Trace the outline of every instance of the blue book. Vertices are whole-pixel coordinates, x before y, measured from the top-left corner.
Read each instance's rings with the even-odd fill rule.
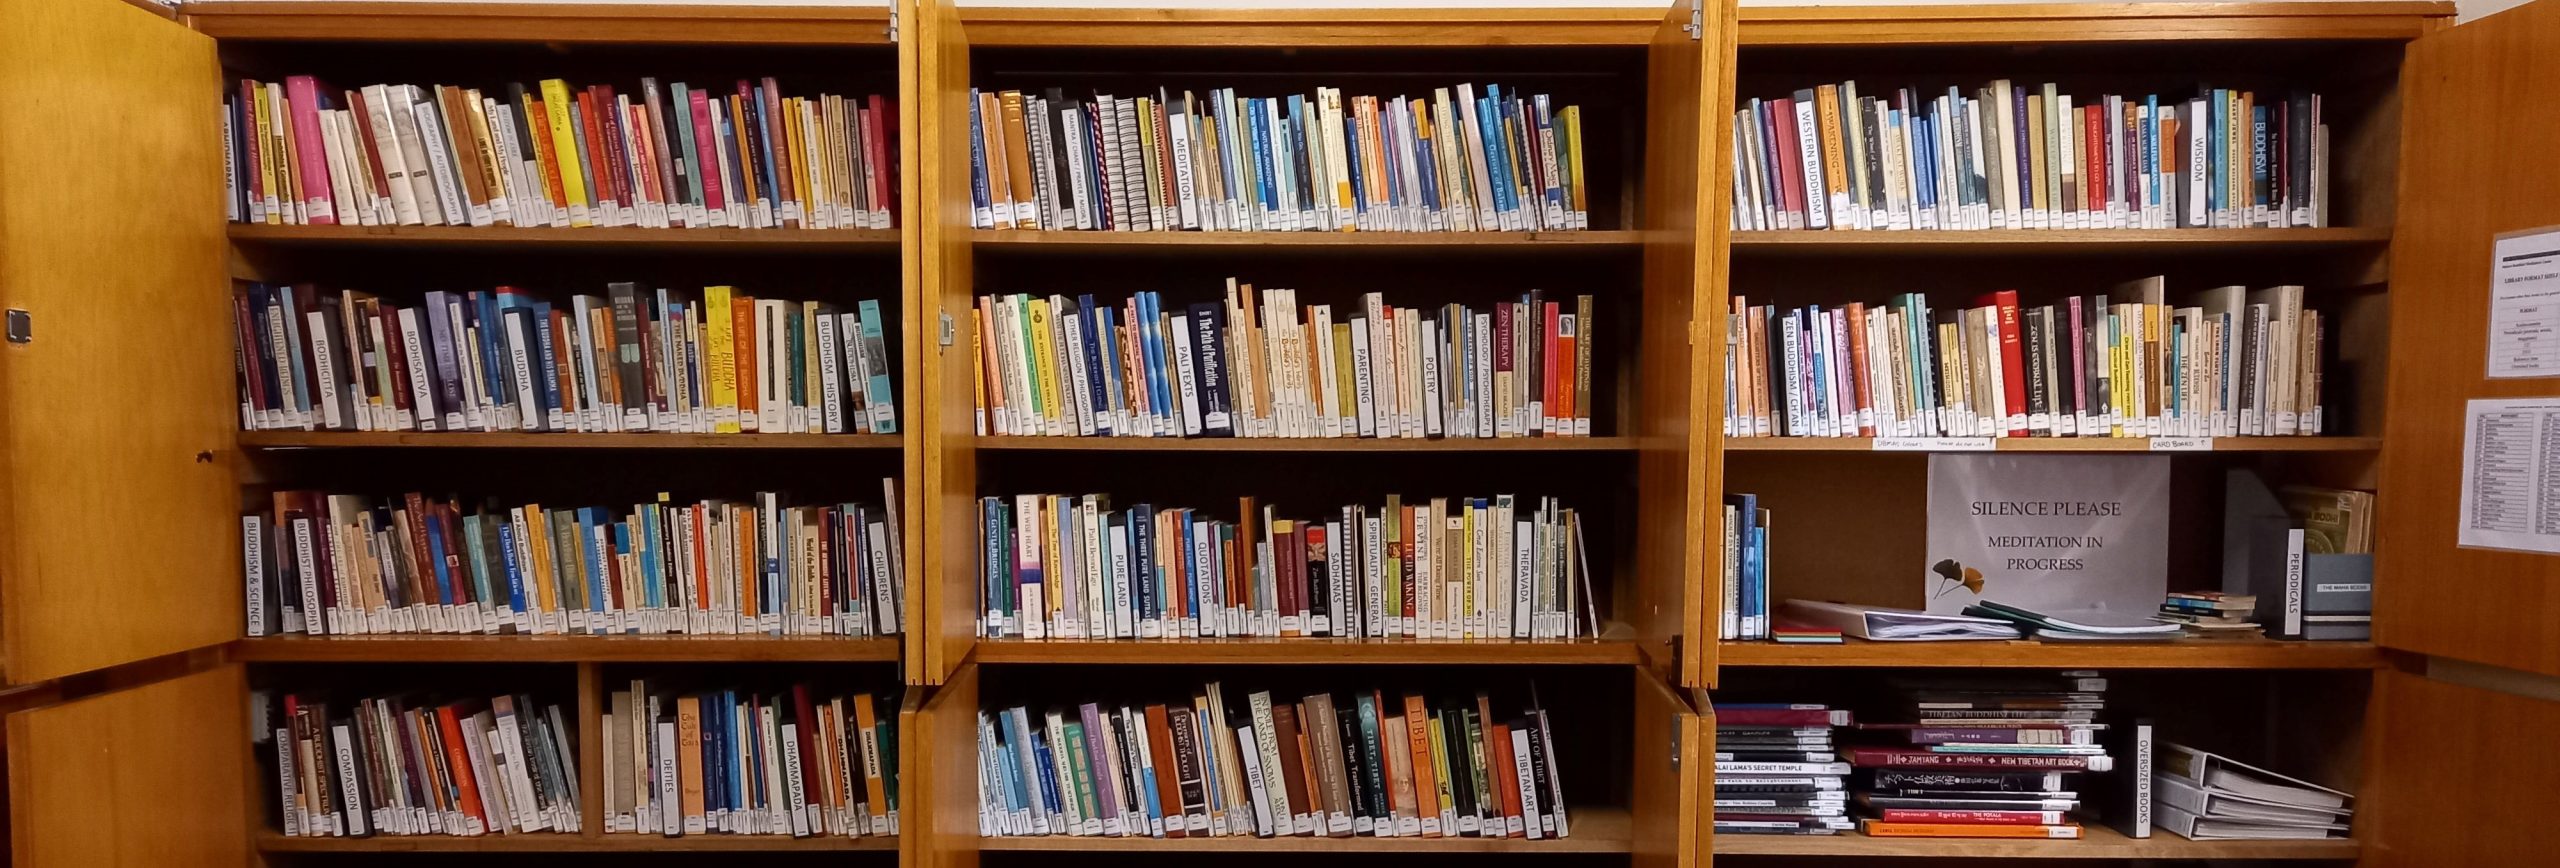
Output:
[[[501,316],[495,292],[473,291],[467,295],[470,324],[480,335],[475,347],[480,357],[479,366],[483,394],[489,396],[491,407],[503,409],[512,408],[514,395],[513,384],[508,378],[509,360],[504,352],[505,342],[503,335],[504,321]],[[498,420],[492,418],[488,424],[498,428]]]
[[[1098,367],[1093,369],[1102,371],[1099,387],[1104,400],[1096,404],[1096,408],[1108,408],[1121,424],[1115,425],[1115,434],[1124,435],[1137,433],[1128,429],[1136,427],[1127,417],[1127,397],[1117,365],[1123,351],[1119,344],[1118,330],[1115,326],[1118,310],[1115,306],[1104,305],[1096,307],[1099,329],[1087,329],[1089,335],[1099,331],[1100,359],[1089,359],[1089,364],[1098,365],[1104,360],[1110,360],[1110,367]]]
[[[754,127],[754,134],[751,138],[756,147],[750,158],[759,179],[758,191],[778,209],[786,196],[780,192],[777,171],[775,145],[773,133],[778,127],[767,111],[765,87],[751,85],[742,95],[748,97],[748,115]]]
[[[1543,145],[1549,142],[1562,144],[1554,133],[1554,122],[1549,95],[1539,94],[1534,97],[1534,111],[1539,142]],[[1545,182],[1543,193],[1550,207],[1560,213],[1565,209],[1565,192],[1563,179],[1545,172],[1542,161],[1541,172]],[[1556,165],[1558,172],[1566,171],[1568,165],[1558,158]]]
[[[871,362],[864,390],[865,409],[869,414],[873,433],[884,434],[897,433],[898,429],[894,406],[894,396],[885,343],[885,319],[879,302],[875,299],[864,299],[857,304],[863,348]]]
[[[968,96],[971,184],[973,211],[973,225],[988,229],[992,224],[991,190],[988,174],[987,154],[984,145],[984,120],[981,116],[980,90],[971,87]]]
[[[607,633],[605,619],[597,616],[606,611],[611,594],[606,585],[606,564],[611,555],[605,548],[609,544],[605,535],[598,531],[612,522],[609,515],[602,507],[587,507],[578,510],[579,543],[586,568],[590,633]]]
[[[669,605],[665,579],[664,554],[661,550],[665,518],[663,503],[668,497],[662,492],[659,503],[644,504],[640,511],[641,532],[634,542],[639,561],[645,596],[649,607],[663,609]]]
[[[2207,188],[2208,213],[2218,212],[2229,206],[2227,199],[2227,184],[2229,165],[2227,122],[2229,107],[2229,91],[2215,88],[2212,93],[2205,133],[2208,138],[2210,152]]]
[[[1487,96],[1478,100],[1478,122],[1486,153],[1487,173],[1492,183],[1492,191],[1496,212],[1509,213],[1517,208],[1508,159],[1510,149],[1502,131],[1504,126],[1500,118],[1498,85],[1487,85]]]
[[[1193,334],[1187,337],[1192,341],[1202,408],[1203,433],[1208,436],[1233,436],[1229,390],[1222,337],[1226,328],[1223,305],[1199,301],[1189,306],[1189,321]]]
[[[1076,385],[1086,391],[1089,405],[1093,408],[1097,435],[1112,436],[1117,433],[1108,410],[1112,405],[1106,383],[1113,378],[1103,365],[1106,337],[1100,334],[1103,314],[1098,312],[1092,294],[1082,294],[1076,300],[1080,329],[1080,346],[1073,349],[1082,354],[1088,374],[1083,383]]]
[[[1752,611],[1754,579],[1753,560],[1754,525],[1756,521],[1756,494],[1728,494],[1723,497],[1725,505],[1734,508],[1737,525],[1737,540],[1741,550],[1737,552],[1736,610],[1737,615],[1745,615]],[[1747,620],[1739,625],[1744,628],[1740,634],[1727,638],[1750,639]]]
[[[1397,213],[1406,205],[1404,168],[1395,157],[1395,146],[1397,139],[1391,117],[1393,111],[1391,102],[1381,101],[1377,112],[1379,119],[1377,133],[1383,173],[1382,184],[1386,202],[1391,214]]]
[[[2143,124],[2139,130],[2142,168],[2149,183],[2145,196],[2145,204],[2150,207],[2158,207],[2162,201],[2162,193],[2167,181],[2161,171],[2159,129],[2161,116],[2156,93],[2144,97],[2144,107],[2151,122]]]
[[[439,291],[430,291],[425,294],[423,308],[418,311],[418,316],[424,319],[431,351],[427,355],[433,374],[437,407],[445,428],[449,430],[461,428],[464,422],[464,403],[456,350],[457,336],[453,334],[453,314],[457,306],[450,293]]]
[[[1006,542],[1011,539],[1006,505],[1001,497],[981,497],[980,504],[982,530],[984,575],[982,585],[988,622],[984,628],[990,636],[1012,635],[1004,623],[1013,611],[1011,603],[1013,562]]]
[[[463,538],[464,559],[475,595],[474,602],[486,603],[497,599],[488,567],[487,552],[480,530],[483,516],[476,514],[462,516],[460,523],[460,532]]]
[[[514,521],[500,520],[497,526],[503,567],[507,584],[509,606],[512,612],[524,613],[529,611],[525,595],[523,569],[516,552],[517,527]]]
[[[1915,118],[1918,143],[1919,170],[1921,185],[1919,189],[1923,207],[1934,211],[1938,206],[1940,157],[1937,139],[1939,117],[1922,113]]]
[[[1274,219],[1278,211],[1277,181],[1274,133],[1270,125],[1269,100],[1247,98],[1246,103],[1250,110],[1251,133],[1257,169],[1257,196],[1261,211],[1268,221]],[[1267,222],[1263,228],[1275,228]]]
[[[1169,413],[1171,390],[1166,374],[1167,350],[1161,339],[1162,330],[1156,327],[1160,320],[1159,297],[1153,290],[1137,293],[1136,328],[1141,346],[1143,371],[1149,391],[1151,414],[1158,423],[1153,430],[1164,430],[1161,422],[1174,416]]]
[[[1341,217],[1347,223],[1356,215],[1365,215],[1367,211],[1369,185],[1374,182],[1364,174],[1364,161],[1356,157],[1360,139],[1357,113],[1346,108],[1341,112],[1345,147],[1351,152],[1345,161],[1352,190],[1352,214]]]
[[[1305,159],[1306,154],[1307,104],[1303,95],[1293,94],[1285,98],[1286,111],[1283,118],[1284,166],[1293,199],[1305,209],[1312,208],[1312,188],[1309,163]]]
[[[1828,370],[1830,360],[1825,340],[1831,331],[1823,324],[1821,308],[1809,305],[1797,313],[1804,344],[1808,349],[1809,364],[1807,376],[1813,387],[1808,389],[1811,400],[1808,409],[1815,419],[1828,420],[1832,418],[1830,410],[1830,390],[1822,385],[1831,382]]]
[[[448,567],[448,556],[453,550],[450,541],[446,539],[442,522],[427,516],[413,516],[412,520],[421,521],[425,526],[431,564],[429,565],[435,581],[438,597],[434,602],[439,605],[456,605],[459,601],[455,585],[456,578]]]
[[[1018,593],[1014,599],[1018,608],[1018,614],[1024,625],[1044,621],[1046,600],[1042,585],[1047,571],[1051,570],[1051,564],[1017,559],[1016,574]],[[1026,530],[1037,530],[1031,523],[1035,517],[1027,512],[1012,519]],[[1045,507],[1045,496],[1042,500]]]
[[[1057,767],[1058,758],[1044,730],[1032,730],[1032,740],[1036,761],[1040,768],[1040,780],[1044,801],[1051,816],[1060,816],[1064,809],[1066,794],[1061,793],[1057,785]],[[1053,828],[1053,832],[1065,831]]]
[[[2251,151],[2250,160],[2252,181],[2249,205],[2254,209],[2262,209],[2270,205],[2272,187],[2271,180],[2269,127],[2270,109],[2262,104],[2251,108]]]
[[[1435,128],[1431,137],[1420,136],[1418,127],[1412,144],[1414,163],[1417,167],[1422,190],[1423,204],[1430,214],[1445,214],[1445,199],[1442,192],[1443,177],[1434,143],[1441,137],[1447,135],[1447,131]],[[1418,101],[1422,106],[1427,117],[1430,113],[1427,101]]]
[[[557,431],[565,428],[567,406],[559,389],[557,362],[554,356],[554,343],[550,326],[552,307],[547,301],[536,300],[531,303],[535,347],[539,349],[540,358],[537,362],[540,374],[537,386],[550,417],[544,421],[546,428]]]
[[[1155,562],[1153,554],[1155,540],[1153,530],[1154,510],[1150,504],[1140,503],[1127,512],[1131,537],[1130,568],[1132,578],[1131,599],[1138,623],[1160,618],[1162,614]]]

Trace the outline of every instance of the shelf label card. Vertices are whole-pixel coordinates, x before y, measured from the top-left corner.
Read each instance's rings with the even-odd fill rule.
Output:
[[[1883,452],[1986,452],[1995,450],[1994,438],[1986,437],[1876,437],[1871,442],[1871,450]]]
[[[2213,437],[2154,437],[2148,439],[2148,450],[2152,452],[2209,452],[2214,450]]]

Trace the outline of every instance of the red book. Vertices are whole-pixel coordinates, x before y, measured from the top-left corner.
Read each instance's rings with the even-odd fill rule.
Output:
[[[874,193],[873,202],[890,213],[893,224],[898,208],[899,197],[892,192],[897,190],[896,160],[890,158],[888,142],[896,141],[897,129],[895,103],[887,101],[880,95],[874,94],[868,97],[870,113],[863,126],[872,158]]]
[[[1519,789],[1515,757],[1508,724],[1495,724],[1489,727],[1488,741],[1487,771],[1498,794],[1506,829],[1500,836],[1489,834],[1484,837],[1525,837],[1527,823],[1535,821],[1526,819]]]
[[[441,740],[446,753],[446,765],[458,795],[459,805],[464,813],[486,826],[494,825],[481,809],[482,803],[474,773],[460,726],[460,719],[453,705],[436,708],[437,725],[443,736]]]
[[[2087,169],[2083,176],[2089,180],[2086,191],[2089,211],[2101,214],[2107,210],[2109,183],[2110,179],[2107,165],[2110,155],[2107,147],[2102,104],[2083,107],[2082,114],[2085,122],[2086,158]]]
[[[1852,302],[1844,311],[1849,341],[1850,370],[1860,436],[1877,437],[1876,417],[1881,409],[1873,405],[1871,394],[1871,379],[1866,323],[1868,312],[1864,304]]]
[[[361,167],[350,166],[350,170],[368,169],[375,195],[388,200],[389,181],[381,157],[369,106],[360,91],[345,91],[345,97],[351,118],[357,128],[357,144],[364,152],[366,165]],[[358,208],[370,208],[376,204],[372,201],[357,202]],[[386,222],[397,223],[396,216]]]
[[[2041,770],[2070,770],[2107,771],[2112,768],[2111,758],[2104,756],[1973,754],[1934,752],[1924,748],[1849,747],[1843,753],[1853,766],[1872,768],[1962,768],[2030,771]],[[1729,723],[1719,714],[1719,724]]]
[[[821,773],[818,732],[820,724],[806,684],[793,684],[791,690],[794,714],[796,718],[796,738],[804,804],[809,815],[808,824],[813,832],[823,833],[823,820],[818,816],[826,807],[828,793],[833,782],[825,780]]]
[[[2081,827],[2075,824],[2019,826],[1972,824],[1894,823],[1870,819],[1863,822],[1863,833],[1871,837],[2007,838],[2076,839],[2081,837]]]
[[[1819,705],[1783,707],[1749,706],[1745,707],[1719,706],[1713,710],[1717,725],[1765,727],[1806,727],[1844,725],[1846,720],[1834,720],[1834,711]]]
[[[305,223],[315,225],[335,225],[337,221],[333,214],[333,197],[323,138],[317,113],[319,107],[318,86],[312,76],[290,76],[285,83],[290,112],[289,118],[297,162],[296,170],[302,186]]]
[[[2004,422],[2011,436],[2027,436],[2027,405],[2022,343],[2018,318],[2019,312],[2017,293],[2013,290],[1999,290],[1975,298],[1973,307],[1994,307],[2000,331],[2000,351],[1999,362],[2002,366],[2007,417]]]
[[[702,90],[694,89],[687,92],[686,109],[695,130],[693,157],[694,174],[701,179],[706,214],[722,212],[727,206],[722,185],[724,172],[720,171],[717,153],[718,140],[714,134],[707,94]]]
[[[1769,128],[1776,134],[1779,180],[1786,212],[1790,214],[1794,228],[1809,228],[1800,160],[1805,156],[1798,153],[1798,138],[1792,99],[1782,98],[1762,103],[1770,118]]]
[[[1899,823],[2001,825],[2053,825],[2065,823],[2065,812],[2050,811],[1949,810],[1945,809],[1881,809],[1880,819],[1889,823]]]
[[[1559,334],[1561,306],[1558,302],[1546,302],[1542,313],[1544,325],[1543,334],[1545,339],[1542,351],[1543,370],[1539,372],[1544,414],[1547,419],[1570,419],[1560,410],[1563,406],[1562,398],[1568,382],[1562,373],[1569,366],[1571,342]],[[1548,430],[1548,434],[1553,437],[1558,431]]]

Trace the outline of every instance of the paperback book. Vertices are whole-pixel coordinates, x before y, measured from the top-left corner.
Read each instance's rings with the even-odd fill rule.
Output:
[[[601,725],[605,832],[680,837],[711,834],[782,836],[797,838],[891,836],[899,830],[898,694],[877,697],[867,692],[832,695],[805,683],[774,690],[724,688],[680,690],[636,679],[611,691]]]
[[[426,702],[403,696],[369,697],[348,702],[307,693],[287,693],[278,701],[261,693],[258,740],[274,775],[281,831],[286,837],[478,836],[541,833],[576,835],[583,829],[574,712],[524,695]]]

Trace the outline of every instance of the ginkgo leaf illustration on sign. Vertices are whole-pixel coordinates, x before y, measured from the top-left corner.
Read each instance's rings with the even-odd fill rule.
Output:
[[[1942,580],[1931,599],[1939,597],[1958,588],[1962,588],[1978,596],[1982,593],[1985,583],[1984,575],[1977,569],[1963,565],[1952,559],[1941,559],[1930,570]]]

